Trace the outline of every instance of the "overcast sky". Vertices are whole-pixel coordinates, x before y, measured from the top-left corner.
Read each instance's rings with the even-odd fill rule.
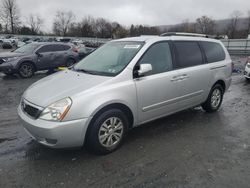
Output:
[[[250,0],[177,0],[17,0],[18,5],[22,16],[22,20],[25,21],[29,14],[38,14],[44,18],[46,28],[50,30],[56,10],[72,10],[76,16],[76,22],[85,16],[90,15],[94,17],[102,17],[112,21],[116,21],[124,25],[128,26],[131,24],[160,25],[166,25],[180,23],[184,20],[189,19],[189,21],[193,21],[198,17],[205,15],[211,16],[214,19],[220,19],[227,18],[235,10],[240,10],[246,17],[248,9],[250,11]]]

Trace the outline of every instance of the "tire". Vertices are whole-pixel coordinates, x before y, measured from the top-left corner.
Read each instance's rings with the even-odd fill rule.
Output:
[[[77,62],[73,59],[68,59],[66,63],[66,67],[69,67],[75,64]]]
[[[123,142],[125,136],[127,132],[129,126],[129,122],[126,115],[120,110],[118,109],[111,109],[106,111],[101,114],[95,119],[93,121],[89,126],[90,126],[86,136],[86,145],[88,150],[98,155],[102,155],[107,154],[113,152],[120,147]]]
[[[206,112],[211,113],[217,111],[220,107],[222,103],[223,99],[224,91],[223,87],[219,84],[215,84],[217,85],[214,85],[210,92],[210,93],[206,101],[202,105],[202,107]]]
[[[245,76],[246,81],[249,82],[250,82],[250,78],[246,78]]]
[[[25,78],[29,78],[33,76],[35,71],[34,65],[32,63],[28,63],[29,62],[25,63],[22,63],[19,68],[18,71],[18,72],[20,76],[20,77]]]

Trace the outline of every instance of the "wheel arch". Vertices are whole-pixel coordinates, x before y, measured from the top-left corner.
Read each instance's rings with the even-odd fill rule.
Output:
[[[37,70],[37,66],[36,68],[35,62],[34,62],[31,60],[24,60],[20,62],[19,61],[17,68],[18,70],[23,63],[28,63],[32,64],[36,72]]]
[[[212,88],[217,84],[221,85],[223,89],[223,94],[225,92],[226,88],[225,80],[224,82],[221,78],[220,80],[218,80],[213,84]]]
[[[94,113],[93,117],[88,124],[87,130],[85,136],[84,143],[85,143],[87,136],[90,130],[91,124],[95,121],[96,117],[97,117],[104,112],[110,109],[118,109],[125,113],[126,117],[127,116],[129,123],[129,127],[127,128],[131,129],[133,127],[134,121],[134,116],[132,110],[126,105],[122,103],[117,103],[119,102],[115,103],[108,104],[103,107],[102,107]]]

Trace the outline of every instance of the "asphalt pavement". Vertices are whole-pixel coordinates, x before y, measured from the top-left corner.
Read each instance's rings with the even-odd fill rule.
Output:
[[[229,90],[225,95],[221,109],[217,113],[208,114],[199,107],[191,109],[166,117],[131,130],[122,147],[115,152],[105,156],[96,156],[81,148],[66,150],[49,149],[33,141],[24,131],[18,118],[16,109],[22,94],[27,87],[47,75],[39,73],[30,79],[21,79],[17,77],[8,77],[0,74],[0,188],[17,187],[31,188],[38,187],[69,187],[73,188],[84,187],[189,187],[238,188],[250,187],[250,83],[246,82],[241,73],[234,74],[232,84]]]

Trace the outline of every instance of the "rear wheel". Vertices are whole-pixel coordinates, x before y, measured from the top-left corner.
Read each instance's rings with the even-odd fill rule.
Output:
[[[217,85],[214,85],[210,92],[210,93],[205,103],[202,104],[202,108],[207,112],[213,112],[217,111],[220,107],[223,99],[224,90],[222,86],[219,84],[215,84]]]
[[[22,63],[20,66],[18,71],[20,76],[23,78],[29,78],[33,76],[35,71],[34,65],[32,63],[28,63],[28,62],[26,63]]]
[[[90,130],[88,132],[86,143],[88,149],[96,154],[101,154],[101,155],[110,153],[114,151],[120,147],[118,146],[121,146],[123,140],[128,129],[128,120],[126,116],[121,110],[117,109],[111,109],[107,111],[106,111],[98,116],[89,126],[90,126]]]

